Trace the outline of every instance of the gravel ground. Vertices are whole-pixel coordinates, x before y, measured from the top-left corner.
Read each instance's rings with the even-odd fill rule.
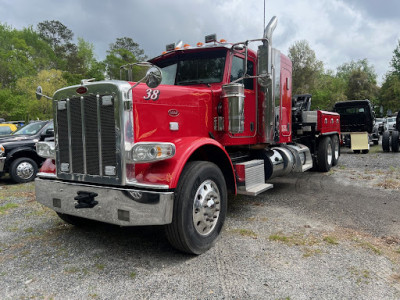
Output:
[[[377,145],[367,154],[356,155],[344,149],[338,166],[325,174],[311,172],[273,179],[274,189],[256,197],[239,196],[230,199],[226,223],[221,237],[214,248],[199,256],[185,255],[171,248],[163,234],[163,227],[146,227],[124,228],[95,223],[87,228],[77,228],[63,223],[53,212],[34,201],[33,184],[14,185],[6,179],[0,180],[0,299],[302,299],[400,299],[400,153],[383,153]]]

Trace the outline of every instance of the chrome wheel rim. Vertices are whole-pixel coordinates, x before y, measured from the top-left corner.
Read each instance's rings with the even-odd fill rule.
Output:
[[[327,161],[330,166],[332,163],[333,156],[332,154],[333,150],[332,152],[332,148],[331,146],[327,148]]]
[[[23,162],[19,164],[16,169],[16,173],[18,177],[25,180],[30,178],[32,177],[34,172],[34,168],[32,164],[28,162]]]
[[[212,232],[216,225],[219,218],[220,211],[221,207],[221,198],[219,190],[215,182],[211,180],[207,180],[202,182],[197,190],[194,198],[193,209],[193,224],[195,229],[198,234],[205,236]]]
[[[338,159],[339,155],[339,146],[338,142],[334,142],[336,141],[332,142],[334,143],[334,155],[335,159]]]

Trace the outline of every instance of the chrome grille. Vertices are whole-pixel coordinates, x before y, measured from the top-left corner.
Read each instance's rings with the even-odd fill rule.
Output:
[[[58,167],[58,174],[81,174],[98,177],[105,176],[105,167],[117,169],[117,157],[115,111],[115,97],[110,95],[86,95],[82,97],[75,97],[58,101],[57,108]],[[107,98],[106,102],[102,102],[103,97]],[[111,174],[112,177],[117,174]]]

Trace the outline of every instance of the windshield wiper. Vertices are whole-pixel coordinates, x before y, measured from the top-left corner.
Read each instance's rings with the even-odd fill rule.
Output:
[[[210,84],[204,81],[200,80],[193,80],[191,81],[185,81],[177,82],[177,85],[189,85],[200,84],[204,84],[208,86],[209,88],[210,86]]]

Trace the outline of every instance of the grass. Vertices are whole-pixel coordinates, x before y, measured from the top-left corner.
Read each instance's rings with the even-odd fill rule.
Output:
[[[257,235],[254,231],[247,229],[235,229],[234,232],[236,232],[240,234],[241,236],[250,237],[256,239],[257,239]]]
[[[356,240],[356,241],[362,248],[370,250],[376,254],[378,255],[382,255],[382,251],[376,247],[372,244],[368,242],[362,242],[358,240]]]
[[[97,269],[102,271],[103,269],[104,271],[105,265],[103,264],[97,264],[95,265]]]
[[[271,241],[275,241],[284,243],[288,245],[303,246],[310,246],[314,245],[318,243],[318,241],[315,237],[311,236],[305,236],[302,234],[295,234],[287,236],[280,233],[276,233],[269,236],[269,240]]]
[[[335,238],[330,236],[327,236],[323,238],[323,242],[324,241],[329,244],[335,245],[339,244]]]
[[[136,276],[137,275],[136,272],[131,272],[129,276],[131,279],[134,279]]]
[[[286,236],[285,236],[278,234],[274,234],[269,236],[269,240],[274,241],[284,242],[285,243],[289,241],[289,238]]]
[[[305,253],[303,255],[304,258],[310,257],[316,255],[322,254],[324,252],[320,249],[317,249],[305,248]]]
[[[7,213],[9,210],[14,209],[19,207],[20,206],[14,203],[8,203],[2,206],[0,206],[0,215],[3,214]]]
[[[368,279],[371,279],[371,276],[369,271],[365,269],[364,270],[360,270],[355,267],[351,267],[347,270],[349,270],[350,274],[357,278],[356,280],[357,284],[365,283],[369,283]]]

